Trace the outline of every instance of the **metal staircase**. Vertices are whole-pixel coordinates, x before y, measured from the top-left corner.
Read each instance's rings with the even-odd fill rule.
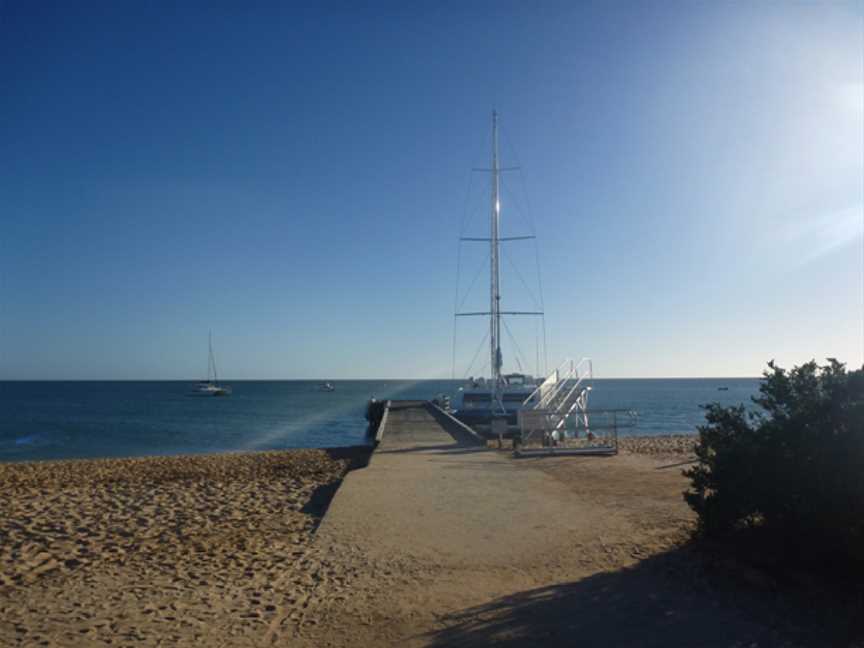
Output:
[[[592,389],[593,369],[591,359],[584,358],[577,362],[569,359],[548,376],[524,402],[519,415],[519,435],[515,449],[517,455],[524,456],[547,454],[593,454],[606,455],[618,453],[618,429],[637,426],[638,418],[636,411],[619,409],[588,409],[588,397]]]
[[[548,376],[525,401],[519,415],[519,424],[523,441],[538,433],[563,438],[568,421],[585,430],[586,434],[590,432],[587,406],[588,396],[592,388],[589,383],[593,377],[592,361],[586,357],[577,362],[569,358]]]

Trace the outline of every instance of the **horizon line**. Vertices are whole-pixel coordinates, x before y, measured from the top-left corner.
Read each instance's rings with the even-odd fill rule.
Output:
[[[359,381],[400,381],[407,382],[436,381],[467,382],[467,378],[454,379],[450,378],[414,378],[392,377],[348,378],[323,378],[310,377],[306,378],[230,378],[220,379],[219,383],[228,382],[286,382]],[[209,382],[198,378],[0,378],[0,382]],[[735,376],[618,376],[595,377],[591,380],[707,380],[763,379],[764,375],[752,376],[739,375]]]

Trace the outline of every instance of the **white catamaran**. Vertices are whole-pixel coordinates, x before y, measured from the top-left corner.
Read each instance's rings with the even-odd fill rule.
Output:
[[[490,169],[479,169],[491,173],[491,225],[489,238],[462,237],[459,241],[480,241],[490,243],[490,311],[454,313],[456,317],[477,316],[489,316],[490,363],[491,373],[489,378],[470,378],[465,386],[460,388],[453,401],[454,414],[465,423],[471,425],[490,425],[495,420],[505,420],[510,425],[516,425],[518,412],[525,407],[530,407],[539,396],[537,390],[538,381],[530,375],[519,373],[502,374],[501,331],[501,316],[506,315],[524,315],[543,316],[543,311],[501,311],[501,301],[499,275],[499,254],[501,242],[535,238],[530,236],[500,237],[501,208],[500,195],[500,174],[504,169],[499,166],[497,112],[492,112],[492,163]]]
[[[192,391],[188,394],[191,396],[229,396],[231,393],[231,387],[218,384],[218,375],[212,343],[212,330],[208,335],[208,360],[207,379],[194,385]]]

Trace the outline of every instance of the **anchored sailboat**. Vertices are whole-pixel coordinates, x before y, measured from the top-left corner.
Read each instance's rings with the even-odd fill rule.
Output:
[[[489,317],[490,367],[490,378],[470,378],[467,384],[460,389],[454,400],[454,414],[468,424],[493,424],[495,420],[502,420],[511,425],[515,425],[519,410],[532,404],[536,396],[537,380],[530,375],[519,373],[503,374],[502,369],[503,361],[501,349],[501,318],[505,315],[543,316],[543,311],[509,311],[501,309],[499,255],[501,242],[530,239],[534,236],[500,237],[501,210],[500,191],[500,175],[502,171],[516,170],[514,167],[502,168],[499,163],[498,140],[498,112],[492,111],[492,159],[490,168],[477,170],[491,173],[491,201],[490,234],[488,238],[463,237],[459,241],[471,241],[488,242],[490,246],[490,307],[488,311],[476,312],[456,312],[455,317]]]
[[[231,393],[231,387],[218,385],[218,375],[212,343],[212,330],[208,335],[208,360],[207,379],[195,385],[189,395],[192,396],[229,396]]]
[[[465,386],[460,388],[454,400],[454,415],[466,423],[476,427],[478,432],[496,437],[512,436],[522,443],[528,443],[538,435],[548,447],[557,446],[577,438],[582,430],[590,443],[596,441],[593,430],[611,430],[613,442],[604,437],[599,447],[581,448],[577,452],[617,452],[617,428],[625,425],[618,420],[619,415],[628,422],[625,426],[635,425],[635,413],[622,410],[594,410],[612,418],[611,426],[589,427],[588,396],[592,389],[593,369],[592,361],[586,357],[579,361],[567,360],[543,380],[521,373],[502,373],[501,333],[502,316],[544,316],[541,299],[538,303],[540,310],[532,311],[502,310],[499,275],[499,251],[502,242],[531,239],[535,236],[500,237],[501,210],[500,191],[500,173],[513,168],[502,168],[499,163],[497,114],[493,111],[492,116],[492,168],[480,170],[491,173],[491,201],[490,234],[488,238],[463,238],[459,240],[488,242],[490,246],[490,306],[487,312],[455,312],[456,317],[477,316],[489,318],[490,364],[490,378],[470,378]]]

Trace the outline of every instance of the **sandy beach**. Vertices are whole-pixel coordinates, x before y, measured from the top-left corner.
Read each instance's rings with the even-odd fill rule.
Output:
[[[314,629],[326,619],[313,610],[346,605],[362,618],[375,610],[371,602],[383,587],[420,582],[428,567],[396,556],[371,555],[349,542],[337,551],[319,548],[312,540],[321,515],[351,463],[363,462],[362,450],[343,451],[299,450],[286,452],[0,464],[0,580],[0,645],[189,645],[205,641],[210,645],[259,645],[268,637],[302,635],[302,627]],[[662,447],[663,439],[654,439],[650,446],[639,445],[637,449]]]
[[[353,460],[362,459],[364,449],[339,451],[305,450],[248,454],[0,464],[0,580],[0,645],[84,646],[95,645],[184,645],[206,641],[208,645],[236,645],[259,636],[269,617],[300,611],[317,580],[333,574],[309,545],[312,534],[332,493]]]
[[[575,627],[586,645],[675,645],[710,627],[708,645],[796,645],[779,639],[777,624],[761,625],[755,611],[768,606],[758,593],[724,594],[710,588],[684,545],[694,518],[680,496],[686,482],[678,466],[689,459],[691,437],[654,437],[649,440],[625,440],[617,457],[558,457],[516,460],[508,452],[458,446],[380,448],[367,469],[363,450],[305,450],[248,454],[10,464],[0,465],[2,563],[0,597],[0,646],[361,646],[533,645],[538,636],[550,645],[568,645]],[[515,483],[525,490],[502,490],[501,485]],[[458,497],[468,483],[473,496]]]

